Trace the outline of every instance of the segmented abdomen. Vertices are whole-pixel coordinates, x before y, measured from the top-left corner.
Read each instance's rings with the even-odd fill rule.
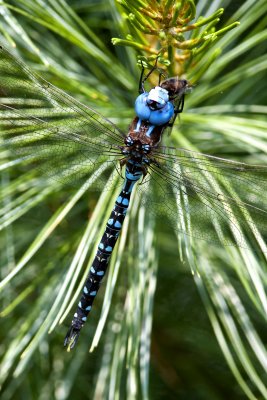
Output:
[[[126,167],[126,175],[123,188],[118,197],[109,219],[104,233],[98,247],[97,253],[94,259],[84,286],[82,295],[72,321],[71,327],[65,339],[64,345],[70,344],[70,348],[73,348],[77,341],[79,332],[83,326],[92,307],[93,302],[100,286],[100,284],[106,272],[109,260],[122,227],[123,222],[125,218],[129,204],[131,194],[135,183],[139,180],[143,173],[141,167],[131,164]]]

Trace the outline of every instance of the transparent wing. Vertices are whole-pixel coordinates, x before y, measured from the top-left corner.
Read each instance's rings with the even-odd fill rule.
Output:
[[[111,164],[121,157],[119,146],[123,144],[124,135],[112,122],[104,118],[95,111],[84,105],[35,74],[25,65],[2,47],[0,47],[0,126],[1,146],[9,148],[10,152],[33,161],[36,168],[40,168],[45,175],[69,183],[82,184],[86,178],[89,171],[106,162]]]
[[[163,218],[168,218],[169,222],[176,230],[207,241],[224,243],[226,245],[236,245],[242,247],[247,247],[246,243],[247,235],[251,236],[251,232],[259,239],[261,235],[267,239],[267,167],[240,163],[185,150],[165,147],[161,147],[154,153],[157,164],[152,164],[148,175],[139,187],[143,200],[153,213]]]

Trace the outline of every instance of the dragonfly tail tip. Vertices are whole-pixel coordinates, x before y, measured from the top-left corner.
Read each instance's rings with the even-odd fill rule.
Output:
[[[64,343],[64,347],[68,346],[67,347],[67,351],[70,352],[75,346],[78,340],[80,332],[80,329],[76,328],[72,326],[71,326],[65,338]]]

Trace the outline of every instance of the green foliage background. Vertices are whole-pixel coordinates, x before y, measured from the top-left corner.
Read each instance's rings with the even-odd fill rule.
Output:
[[[1,371],[2,399],[125,399],[145,398],[158,399],[267,399],[266,378],[266,259],[258,249],[226,249],[201,243],[182,242],[162,220],[155,226],[148,220],[144,209],[134,205],[125,224],[120,242],[109,268],[109,276],[100,293],[95,307],[74,352],[66,353],[61,345],[73,313],[67,306],[71,298],[75,304],[80,290],[79,284],[86,272],[112,203],[114,195],[106,191],[99,199],[97,195],[54,185],[47,187],[36,170],[10,164],[8,154],[1,149],[1,217],[0,221],[1,275],[6,285],[2,288]],[[2,42],[9,47],[16,43],[16,53],[35,71],[53,83],[97,110],[126,130],[132,117],[139,75],[134,49],[111,45],[111,37],[125,37],[128,32],[127,23],[113,1],[61,1],[18,0],[0,3]],[[203,58],[214,60],[208,71],[199,64],[195,72],[198,81],[193,93],[187,96],[185,111],[173,132],[175,145],[250,163],[266,163],[267,93],[266,67],[267,4],[264,0],[210,2],[201,0],[197,2],[198,14],[209,15],[220,7],[226,7],[221,26],[239,20],[242,25],[218,40]],[[96,347],[93,353],[87,353],[92,341]]]

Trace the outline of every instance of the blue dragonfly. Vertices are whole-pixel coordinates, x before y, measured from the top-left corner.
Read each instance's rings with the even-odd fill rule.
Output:
[[[135,115],[126,134],[96,111],[73,98],[34,73],[25,65],[4,48],[0,46],[0,109],[1,147],[9,149],[10,153],[31,161],[35,167],[42,171],[43,176],[67,183],[82,185],[97,171],[99,177],[94,188],[104,190],[109,177],[115,170],[124,176],[122,185],[83,288],[82,294],[64,342],[69,350],[73,348],[92,308],[93,303],[107,269],[110,257],[120,233],[127,211],[132,193],[135,186],[143,204],[156,216],[164,218],[177,232],[218,244],[247,247],[248,240],[254,237],[265,252],[263,237],[267,234],[266,202],[267,184],[267,166],[250,165],[179,148],[164,146],[162,142],[167,133],[172,127],[178,114],[183,111],[185,95],[190,85],[186,80],[175,78],[159,79],[158,85],[146,91],[145,83],[149,76],[157,70],[155,65],[146,75],[143,67],[139,83],[139,93],[135,102]]]

